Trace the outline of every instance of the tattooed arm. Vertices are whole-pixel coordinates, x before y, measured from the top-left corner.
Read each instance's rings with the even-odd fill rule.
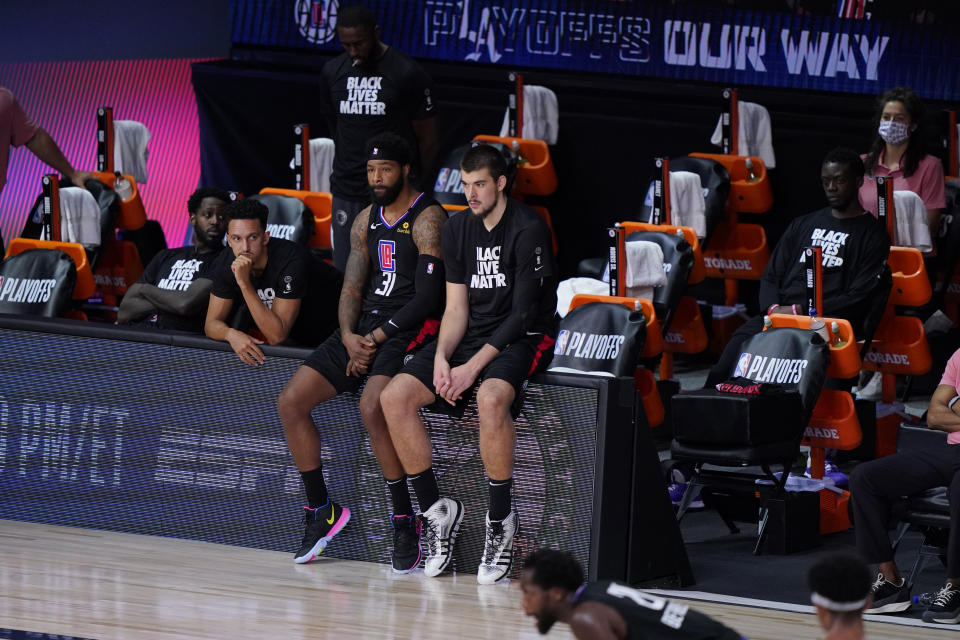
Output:
[[[349,359],[347,370],[347,375],[358,375],[365,372],[376,350],[376,343],[368,337],[362,336],[355,333],[362,308],[363,293],[369,274],[370,262],[366,244],[366,233],[370,210],[369,206],[356,216],[350,232],[351,249],[347,261],[338,309],[338,317],[341,333],[341,340],[347,351]]]

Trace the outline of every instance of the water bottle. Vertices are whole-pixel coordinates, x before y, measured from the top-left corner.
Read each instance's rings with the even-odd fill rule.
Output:
[[[122,201],[129,200],[133,195],[133,189],[129,181],[118,171],[115,174],[114,191]]]
[[[840,333],[840,327],[837,321],[833,321],[831,324],[831,331],[834,340],[833,345],[838,348],[842,347],[848,342],[843,339]]]
[[[764,330],[771,329],[773,325],[772,326],[772,321],[770,317],[768,315],[764,315],[763,320]]]
[[[751,158],[747,157],[745,160],[745,164],[747,175],[747,183],[753,183],[759,181],[760,177],[755,169]]]

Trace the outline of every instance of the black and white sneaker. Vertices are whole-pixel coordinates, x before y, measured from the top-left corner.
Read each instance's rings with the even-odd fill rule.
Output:
[[[421,559],[420,537],[421,531],[421,521],[414,516],[400,515],[392,515],[391,522],[394,532],[393,538],[392,567],[394,573],[404,574],[409,573],[418,567]]]
[[[420,515],[422,526],[421,536],[424,546],[425,553],[424,564],[424,574],[430,578],[438,575],[448,568],[453,556],[453,546],[463,518],[463,505],[460,500],[448,498],[439,498],[427,511]]]
[[[501,521],[490,521],[489,512],[486,516],[486,530],[484,552],[478,569],[477,578],[479,584],[493,584],[510,574],[513,562],[513,549],[514,539],[519,527],[518,517],[515,511],[511,511],[509,515]]]
[[[948,582],[935,595],[933,601],[922,617],[923,621],[950,624],[954,624],[960,621],[960,589],[956,588],[952,583]]]
[[[873,601],[870,608],[866,609],[865,613],[871,614],[894,613],[906,611],[911,605],[910,589],[902,577],[900,585],[887,581],[882,574],[879,574],[872,587]]]
[[[329,499],[326,505],[315,508],[304,506],[304,518],[305,530],[300,549],[296,552],[294,560],[298,565],[309,562],[318,556],[347,523],[351,515],[350,510]]]

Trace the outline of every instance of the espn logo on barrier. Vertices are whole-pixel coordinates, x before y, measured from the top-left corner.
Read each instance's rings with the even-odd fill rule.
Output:
[[[395,250],[395,241],[387,240],[379,240],[379,260],[381,271],[386,272],[396,272],[396,267],[394,258]]]

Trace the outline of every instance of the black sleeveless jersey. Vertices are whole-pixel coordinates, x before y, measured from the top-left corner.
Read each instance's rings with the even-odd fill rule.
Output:
[[[363,312],[390,316],[415,296],[415,276],[419,253],[412,237],[413,226],[420,213],[427,207],[438,204],[433,198],[421,193],[407,211],[392,225],[388,225],[383,216],[383,207],[372,205],[366,231],[366,243],[371,262],[371,267],[363,305]]]
[[[615,582],[603,581],[583,585],[574,596],[574,606],[591,601],[599,602],[612,607],[623,617],[627,626],[627,638],[633,640],[743,640],[741,635],[717,621],[678,602],[674,602]]]

